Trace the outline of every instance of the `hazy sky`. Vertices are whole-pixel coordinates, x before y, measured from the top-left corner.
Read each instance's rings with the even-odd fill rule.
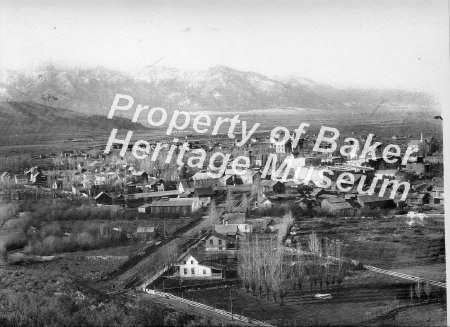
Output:
[[[190,69],[205,68],[220,64],[270,75],[299,75],[340,87],[393,87],[437,93],[443,92],[443,84],[448,81],[449,43],[448,0],[436,1],[415,0],[395,1],[332,0],[290,1],[111,1],[24,1],[2,2],[0,12],[0,64],[1,68],[28,69],[45,62],[75,66],[100,65],[117,70],[136,71],[162,58],[158,64]]]

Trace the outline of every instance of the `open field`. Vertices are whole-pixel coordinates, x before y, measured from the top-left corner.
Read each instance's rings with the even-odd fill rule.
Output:
[[[376,134],[380,141],[384,143],[392,143],[392,135],[419,138],[419,130],[429,137],[433,136],[442,140],[442,122],[432,118],[434,114],[424,112],[419,115],[411,116],[405,112],[391,112],[387,120],[385,114],[374,113],[373,115],[361,114],[347,114],[330,112],[325,115],[321,112],[310,111],[291,112],[282,114],[261,111],[261,114],[241,114],[239,119],[247,121],[247,127],[257,123],[261,124],[255,135],[265,135],[276,126],[284,126],[291,130],[297,127],[303,122],[309,123],[308,133],[317,133],[322,125],[337,128],[341,135],[340,137],[369,133]],[[2,135],[0,142],[0,155],[35,154],[46,154],[75,149],[80,150],[96,149],[103,151],[110,135],[109,131],[85,130],[73,131],[62,133],[48,133],[42,132],[36,133],[8,134]],[[145,130],[139,129],[133,130],[132,142],[142,139],[153,141],[164,138],[189,136],[190,140],[201,139],[203,135],[197,135],[190,124],[185,130],[173,132],[170,137],[165,134],[167,126],[165,125],[159,128]],[[219,117],[231,117],[231,114],[210,114],[213,122]],[[128,130],[118,127],[118,136],[125,136]],[[227,132],[228,126],[222,126],[219,130],[219,134]],[[79,139],[81,142],[72,142],[68,139]],[[237,130],[235,134],[239,135],[241,131]]]
[[[307,235],[312,232],[324,237],[336,238],[344,242],[344,258],[358,260],[364,264],[371,265],[386,269],[414,266],[426,266],[431,264],[442,263],[445,257],[444,226],[444,219],[442,215],[426,218],[423,226],[418,226],[411,228],[407,225],[407,216],[383,216],[379,218],[317,218],[300,221],[299,225],[301,234],[300,239],[303,246],[307,247]]]
[[[410,305],[409,290],[409,283],[394,278],[388,277],[365,271],[360,271],[345,279],[342,288],[332,288],[321,291],[311,291],[307,289],[300,294],[292,293],[287,296],[282,307],[277,303],[246,294],[244,290],[234,288],[231,292],[232,303],[235,313],[242,314],[255,319],[266,321],[278,325],[314,326],[321,325],[353,325],[358,324],[362,321],[371,319],[382,313],[386,313],[398,306]],[[230,289],[212,289],[199,291],[185,292],[183,297],[196,301],[230,311]],[[315,293],[329,293],[334,297],[330,300],[321,300],[314,297]],[[443,291],[435,289],[434,296],[441,297]],[[438,318],[442,320],[442,313]],[[414,298],[413,303],[418,301]]]
[[[435,326],[443,326],[447,325],[446,312],[446,307],[442,304],[430,304],[417,307],[406,308],[402,310],[400,309],[393,315],[363,324],[360,326],[381,326],[404,327],[412,327]]]

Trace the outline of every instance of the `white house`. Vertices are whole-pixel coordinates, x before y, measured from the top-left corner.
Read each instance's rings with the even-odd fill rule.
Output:
[[[181,260],[179,264],[179,274],[181,278],[196,278],[219,279],[223,279],[225,266],[223,265],[212,262],[209,260],[202,260],[199,255],[188,253]]]

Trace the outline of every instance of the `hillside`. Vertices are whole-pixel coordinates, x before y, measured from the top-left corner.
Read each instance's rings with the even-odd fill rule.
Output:
[[[240,71],[224,66],[216,66],[206,70],[182,70],[160,66],[151,67],[137,72],[125,73],[111,70],[101,67],[90,69],[56,68],[52,65],[33,72],[23,72],[9,71],[0,73],[0,100],[21,101],[33,102],[90,114],[106,115],[117,93],[132,95],[137,103],[162,107],[168,110],[211,111],[218,112],[268,110],[285,107],[327,110],[331,113],[348,112],[373,112],[399,110],[416,111],[429,110],[436,106],[432,98],[424,94],[395,90],[341,90],[300,77],[278,78],[274,79],[257,73]],[[130,117],[131,111],[124,114]]]
[[[110,132],[113,127],[124,129],[134,130],[145,129],[142,125],[136,124],[124,118],[116,117],[112,120],[100,115],[89,115],[65,109],[56,108],[30,102],[15,102],[9,101],[7,102],[0,102],[0,133],[5,135],[13,133],[59,133],[64,132],[68,133],[77,132],[95,133],[102,132]]]

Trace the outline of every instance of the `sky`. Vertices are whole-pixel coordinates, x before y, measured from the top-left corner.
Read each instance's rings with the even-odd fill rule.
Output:
[[[187,69],[205,69],[220,64],[246,71],[253,71],[271,76],[301,76],[342,88],[348,87],[395,88],[429,92],[433,94],[447,93],[449,69],[449,18],[448,1],[385,0],[328,0],[289,1],[283,0],[231,1],[95,1],[80,0],[76,1],[23,0],[9,1],[1,0],[0,19],[0,69],[32,70],[44,63],[82,67],[99,65],[127,72],[136,72],[151,64]]]

